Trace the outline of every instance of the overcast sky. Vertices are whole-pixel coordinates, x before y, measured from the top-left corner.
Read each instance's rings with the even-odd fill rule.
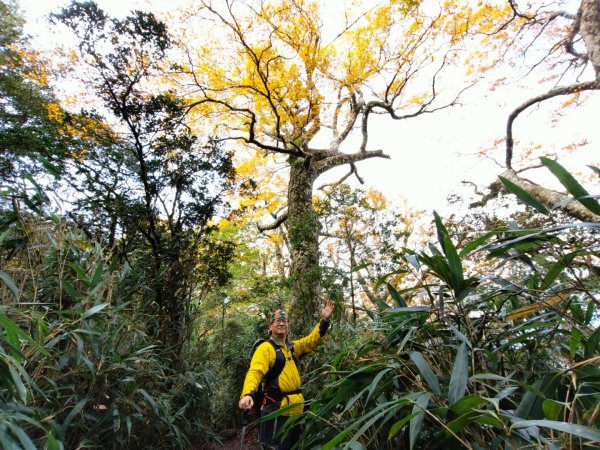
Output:
[[[490,147],[493,141],[504,136],[506,119],[512,110],[528,98],[545,91],[537,85],[504,87],[491,93],[484,83],[463,95],[462,106],[407,121],[378,120],[371,130],[370,149],[382,149],[391,156],[391,160],[367,160],[358,164],[359,173],[365,180],[364,188],[375,187],[392,199],[406,198],[409,204],[417,209],[447,211],[446,196],[451,193],[465,195],[474,190],[460,183],[464,180],[473,182],[483,187],[491,183],[502,170],[490,160],[476,156],[482,148]],[[566,98],[556,99],[522,114],[515,123],[515,137],[521,143],[515,147],[517,152],[529,142],[542,144],[548,151],[557,153],[560,163],[574,171],[584,171],[586,163],[598,165],[600,161],[600,129],[597,118],[600,111],[600,96],[596,95],[581,108],[570,111],[555,127],[551,126],[550,110],[558,107]],[[65,0],[19,0],[29,21],[25,31],[46,40],[47,32],[43,17],[69,3]],[[112,14],[122,16],[133,8],[144,9],[145,0],[97,0],[98,5]],[[561,147],[586,139],[589,144],[573,153],[564,152]],[[535,180],[554,180],[543,171],[527,172],[526,176]],[[172,0],[160,2],[161,10],[173,7],[183,2]],[[348,169],[342,168],[332,176],[342,175]],[[496,152],[497,159],[503,159],[502,152]]]

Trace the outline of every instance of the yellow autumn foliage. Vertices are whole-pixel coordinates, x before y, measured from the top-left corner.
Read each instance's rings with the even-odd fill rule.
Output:
[[[339,4],[314,0],[286,0],[235,2],[229,4],[200,0],[197,14],[207,20],[201,23],[206,38],[198,39],[198,45],[189,48],[189,57],[180,65],[183,79],[177,83],[194,85],[188,97],[195,116],[216,119],[214,135],[227,134],[240,148],[250,146],[276,152],[287,144],[299,148],[310,145],[317,136],[332,134],[331,146],[339,145],[335,140],[355,119],[356,105],[363,101],[380,101],[394,105],[394,109],[416,110],[433,99],[428,86],[412,87],[419,71],[444,64],[444,56],[435,52],[449,48],[466,36],[468,30],[485,31],[485,22],[499,22],[509,13],[506,4],[493,9],[488,3],[448,0],[439,6],[420,1],[390,0],[379,2],[356,0]],[[268,202],[275,202],[263,211],[272,213],[283,208],[285,184],[271,188],[279,195],[267,195],[264,183],[260,188],[260,199],[243,199],[243,205],[262,207]],[[262,156],[242,162],[237,168],[239,177],[257,179],[256,174],[265,172]],[[477,63],[473,60],[467,69],[475,75]],[[459,58],[459,53],[447,53],[447,58]],[[251,166],[256,164],[262,168],[254,174]]]

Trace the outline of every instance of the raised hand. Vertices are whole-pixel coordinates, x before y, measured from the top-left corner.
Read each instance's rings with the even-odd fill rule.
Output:
[[[330,318],[333,312],[335,306],[333,301],[332,300],[328,300],[326,304],[321,306],[321,315],[324,320],[328,321]]]

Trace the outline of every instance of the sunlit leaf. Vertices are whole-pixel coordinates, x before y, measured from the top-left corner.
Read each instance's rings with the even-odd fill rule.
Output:
[[[563,301],[562,297],[557,295],[549,298],[543,301],[521,307],[517,309],[506,315],[505,320],[514,320],[528,316],[534,314],[544,308],[548,308],[553,306]]]

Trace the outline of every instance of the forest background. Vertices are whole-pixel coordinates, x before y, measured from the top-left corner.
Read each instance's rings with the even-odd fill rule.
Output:
[[[296,418],[306,426],[300,448],[591,448],[600,443],[598,248],[600,206],[594,193],[600,171],[594,153],[600,70],[600,2],[588,0],[545,4],[508,2],[346,2],[332,14],[331,3],[287,0],[274,2],[199,1],[170,10],[150,2],[143,10],[111,14],[92,2],[74,2],[52,12],[48,26],[61,36],[59,47],[28,37],[18,2],[1,1],[0,102],[1,249],[0,274],[0,442],[6,448],[187,448],[200,442],[221,441],[223,429],[238,427],[237,399],[252,342],[265,333],[265,316],[275,307],[289,308],[295,334],[309,330],[323,298],[336,301],[333,332],[321,349],[302,363],[308,402],[306,412]],[[464,151],[495,162],[497,179],[484,181],[467,173],[468,195],[458,192],[433,214],[390,202],[381,191],[359,187],[364,178],[378,179],[390,160],[408,161],[415,152],[432,156],[408,178],[404,164],[393,168],[395,178],[410,179],[418,195],[434,190],[437,173],[451,172],[439,159],[435,141],[447,152],[444,119],[456,127],[462,103],[474,98],[486,124],[503,125],[494,142],[479,142],[479,120],[457,134]],[[496,95],[509,101],[522,94],[508,112],[490,115],[488,100]]]

